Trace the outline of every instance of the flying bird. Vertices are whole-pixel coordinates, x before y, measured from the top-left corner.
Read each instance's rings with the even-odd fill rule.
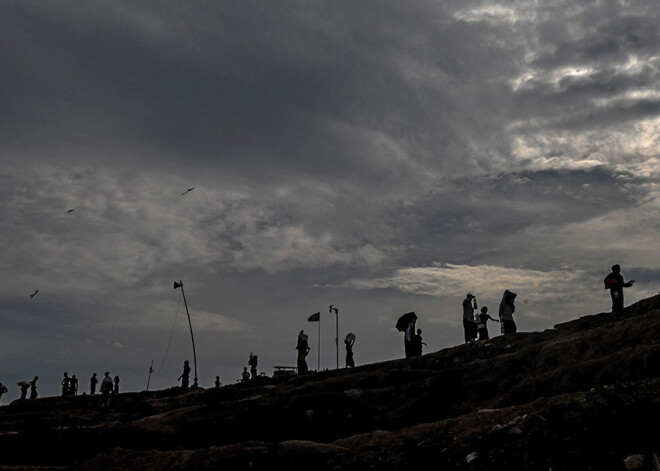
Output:
[[[38,288],[34,293],[29,295],[31,297],[29,298],[33,298],[39,291]]]
[[[75,209],[69,209],[67,212],[67,214],[69,214],[75,211]]]
[[[196,188],[194,187],[188,189],[184,192],[180,194],[182,195],[185,195],[186,194]]]

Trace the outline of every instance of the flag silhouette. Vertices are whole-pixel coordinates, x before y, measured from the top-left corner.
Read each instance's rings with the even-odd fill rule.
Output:
[[[319,322],[320,320],[320,312],[318,312],[316,313],[311,315],[308,319],[309,322]]]

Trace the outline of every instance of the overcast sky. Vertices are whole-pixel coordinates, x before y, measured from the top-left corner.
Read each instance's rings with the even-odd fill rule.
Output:
[[[330,303],[339,308],[339,339],[354,331],[357,365],[403,357],[402,335],[393,328],[399,315],[414,310],[429,352],[462,343],[461,301],[469,291],[495,315],[504,289],[518,292],[516,320],[520,331],[542,330],[577,316],[609,311],[611,303],[601,281],[614,263],[620,263],[625,278],[638,280],[626,293],[626,305],[660,291],[660,178],[660,10],[655,0],[357,1],[47,1],[7,0],[0,2],[0,236],[3,276],[0,285],[0,380],[11,388],[2,403],[18,397],[16,382],[38,375],[40,395],[57,395],[63,371],[78,375],[85,392],[92,372],[120,375],[122,391],[143,391],[153,359],[152,389],[172,387],[193,351],[180,290],[173,290],[174,280],[183,280],[196,341],[200,385],[210,387],[217,374],[225,385],[237,381],[251,351],[259,355],[259,369],[271,375],[273,365],[295,365],[296,336],[302,328],[311,336],[310,369],[317,369],[318,324],[306,322],[310,314],[321,311],[321,368],[335,368],[335,317],[327,312]]]

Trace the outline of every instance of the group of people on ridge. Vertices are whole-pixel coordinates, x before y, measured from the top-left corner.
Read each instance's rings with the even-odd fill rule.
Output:
[[[478,307],[476,297],[470,293],[468,293],[462,304],[463,310],[463,322],[465,343],[469,343],[478,340],[485,340],[489,339],[489,335],[487,327],[488,320],[498,322],[488,314],[488,308],[484,305],[478,313]],[[515,301],[517,294],[506,289],[499,306],[499,321],[501,325],[501,331],[503,334],[514,333],[518,330],[513,317],[515,310]]]
[[[489,339],[487,321],[500,322],[502,334],[514,333],[518,330],[513,317],[517,294],[506,289],[499,304],[498,316],[499,320],[488,315],[488,308],[483,305],[479,311],[476,298],[473,294],[468,293],[462,303],[465,343]],[[417,316],[411,312],[401,317],[397,326],[399,330],[405,332],[404,343],[406,357],[421,356],[423,346],[427,344],[422,341],[421,330],[415,326]],[[636,280],[624,281],[620,265],[615,264],[604,280],[604,289],[609,289],[612,301],[612,312],[622,311],[624,304],[623,288],[631,287]],[[308,336],[301,329],[297,343],[297,368],[299,375],[308,372],[306,357],[310,350]],[[99,392],[105,397],[119,393],[119,376],[111,378],[109,372],[105,372]],[[78,380],[76,375],[69,376],[66,371],[61,382],[63,396],[78,395]],[[21,391],[21,400],[26,399],[28,390],[30,391],[30,400],[38,398],[37,387],[38,375],[30,381],[21,381],[17,383]],[[356,336],[350,332],[344,340],[346,351],[346,367],[354,367],[353,348]],[[242,374],[242,380],[246,381],[257,377],[257,356],[250,352],[248,363],[250,371],[245,367]],[[183,391],[189,390],[189,378],[191,369],[187,359],[179,379]],[[94,395],[99,381],[95,372],[90,379],[90,394]],[[0,397],[9,390],[0,382]],[[222,384],[216,375],[214,387],[219,388]]]

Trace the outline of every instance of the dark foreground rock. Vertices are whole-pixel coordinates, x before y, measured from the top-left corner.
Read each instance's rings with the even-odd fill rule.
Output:
[[[367,365],[350,370],[330,371],[276,381],[268,380],[182,394],[176,389],[158,392],[121,394],[113,398],[110,410],[101,410],[94,397],[46,398],[0,407],[0,469],[167,470],[245,469],[332,470],[464,469],[469,470],[625,470],[624,459],[639,453],[641,469],[653,469],[653,456],[660,453],[660,295],[640,302],[619,313],[607,313],[584,317],[543,332],[517,334],[447,349],[418,358]]]

